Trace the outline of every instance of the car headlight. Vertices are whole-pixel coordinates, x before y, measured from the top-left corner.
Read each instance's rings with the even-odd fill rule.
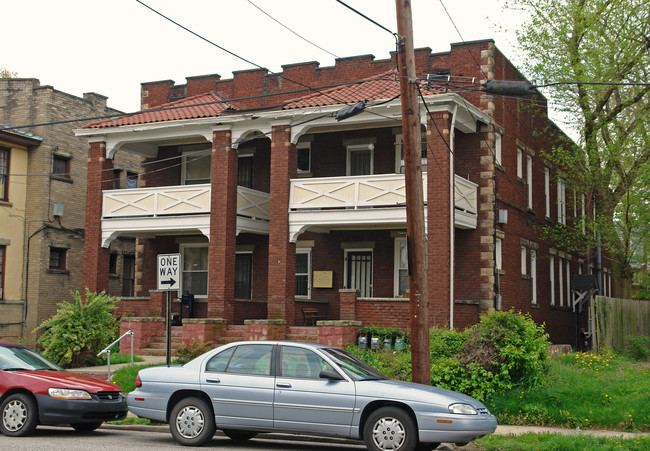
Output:
[[[449,412],[453,414],[476,415],[478,414],[477,410],[472,406],[468,404],[458,403],[449,405]]]
[[[54,398],[69,399],[78,399],[82,400],[91,399],[91,397],[87,391],[83,390],[76,389],[56,388],[48,388],[48,395]]]

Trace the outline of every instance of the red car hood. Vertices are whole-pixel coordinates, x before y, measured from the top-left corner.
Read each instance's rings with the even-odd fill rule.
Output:
[[[24,385],[28,387],[32,387],[37,386],[42,387],[46,386],[45,391],[49,388],[63,388],[82,389],[92,393],[104,391],[122,391],[118,385],[104,381],[85,375],[62,371],[16,371],[11,373],[15,377],[20,376]]]

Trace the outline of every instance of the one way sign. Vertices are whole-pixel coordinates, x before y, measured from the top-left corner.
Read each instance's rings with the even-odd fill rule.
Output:
[[[157,270],[158,278],[158,290],[167,290],[171,291],[180,289],[180,281],[181,259],[180,254],[159,254],[157,257],[158,266]]]

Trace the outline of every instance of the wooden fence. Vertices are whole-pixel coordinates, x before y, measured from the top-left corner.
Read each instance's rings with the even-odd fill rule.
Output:
[[[597,296],[591,301],[590,314],[593,327],[593,344],[594,350],[599,351],[604,346],[619,350],[624,347],[626,337],[643,335],[650,336],[650,301],[612,298]]]

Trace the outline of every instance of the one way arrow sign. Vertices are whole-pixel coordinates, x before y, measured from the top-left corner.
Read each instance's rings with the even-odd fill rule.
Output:
[[[158,268],[157,266],[158,284],[158,290],[164,290],[175,291],[180,289],[180,284],[181,258],[180,254],[159,254],[157,257]]]

